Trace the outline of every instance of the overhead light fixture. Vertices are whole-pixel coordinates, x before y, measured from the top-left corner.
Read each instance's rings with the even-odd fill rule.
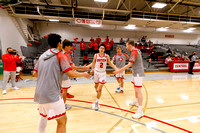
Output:
[[[91,24],[90,27],[101,27],[101,25],[99,25]]]
[[[135,29],[136,27],[136,25],[129,24],[129,25],[124,28],[126,29]]]
[[[96,2],[108,2],[108,0],[93,0]]]
[[[49,19],[50,22],[59,22],[59,20],[53,19]]]
[[[189,29],[182,31],[188,33],[189,33],[193,32],[196,28],[187,28]]]
[[[154,8],[162,8],[166,6],[168,4],[162,3],[155,3],[151,6]]]
[[[160,28],[156,29],[159,31],[167,31],[169,27],[162,27]]]

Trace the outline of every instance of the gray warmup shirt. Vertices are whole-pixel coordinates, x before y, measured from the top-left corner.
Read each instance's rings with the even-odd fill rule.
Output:
[[[67,53],[64,51],[61,52],[67,57],[67,61],[70,65],[70,67],[73,63],[71,59],[71,56]],[[62,78],[63,82],[65,80],[69,80],[69,77],[65,74],[63,74]]]
[[[133,63],[132,68],[132,73],[134,77],[144,77],[145,76],[144,71],[143,62],[141,52],[140,50],[135,48],[131,53],[130,57],[129,62],[132,62]]]
[[[121,55],[117,54],[112,58],[112,62],[113,60],[116,64],[116,67],[119,68],[121,68],[125,66],[126,60],[128,57],[129,56],[123,53]]]
[[[38,102],[39,104],[43,104],[50,103],[58,101],[60,97],[62,97],[60,92],[61,90],[61,85],[62,73],[64,73],[72,69],[69,64],[65,55],[54,48],[47,50],[46,52],[41,55],[34,69],[38,74],[36,87],[34,99],[34,102]]]

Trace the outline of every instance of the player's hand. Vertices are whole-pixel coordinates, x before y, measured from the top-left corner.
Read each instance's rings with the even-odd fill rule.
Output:
[[[90,74],[86,72],[84,72],[84,76],[85,78],[90,79]]]
[[[84,65],[82,68],[84,69],[82,70],[89,70],[89,67]]]
[[[117,70],[116,70],[112,73],[116,74],[121,72],[121,70],[119,69]]]

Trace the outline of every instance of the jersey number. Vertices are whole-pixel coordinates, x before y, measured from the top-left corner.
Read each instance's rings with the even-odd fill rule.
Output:
[[[103,68],[103,63],[101,61],[100,66],[100,68]]]

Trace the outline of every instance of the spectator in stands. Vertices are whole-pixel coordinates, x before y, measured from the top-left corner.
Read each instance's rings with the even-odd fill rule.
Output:
[[[174,56],[173,61],[179,61],[179,59],[177,55],[175,55],[175,58]]]
[[[109,43],[111,46],[111,52],[113,49],[114,42],[112,38]]]
[[[20,88],[16,87],[15,82],[16,75],[17,63],[21,63],[20,62],[21,57],[17,57],[19,56],[13,54],[13,49],[10,47],[8,47],[7,50],[7,54],[5,54],[2,56],[3,66],[3,83],[2,87],[3,91],[2,93],[4,96],[7,92],[6,91],[6,86],[8,82],[9,78],[9,74],[11,77],[12,90],[13,89],[17,90]]]
[[[101,42],[101,39],[98,35],[98,38],[96,38],[96,41],[99,46]]]
[[[149,57],[150,59],[154,61],[157,60],[158,60],[157,54],[153,51],[152,52]]]
[[[147,36],[143,36],[141,39],[141,42],[145,43],[146,41]]]
[[[106,36],[105,40],[108,44],[109,42],[109,36]]]
[[[83,41],[83,37],[82,40],[80,43],[81,56],[83,56],[85,52],[85,42]]]
[[[171,49],[169,48],[167,52],[166,51],[167,55],[171,55],[172,53]]]
[[[178,60],[183,61],[187,60],[186,59],[184,55]]]
[[[124,45],[125,44],[123,38],[121,38],[120,41],[120,45]]]
[[[88,54],[93,54],[93,42],[89,42],[88,45],[89,51],[88,49]]]
[[[127,42],[131,39],[127,38],[126,42]]]
[[[110,57],[111,44],[107,43],[106,46],[106,55],[107,53]]]
[[[176,57],[174,56],[178,54],[175,52],[169,56],[171,56],[171,58],[172,58]]]
[[[94,54],[97,53],[98,53],[98,46],[99,46],[96,40],[93,45],[94,50]]]
[[[193,54],[188,57],[188,61],[190,61],[189,64],[189,69],[188,74],[194,74],[192,73],[195,62],[198,58],[196,55],[196,51],[195,51],[192,53]]]
[[[92,38],[91,36],[90,42],[94,42],[93,36]]]
[[[86,65],[90,64],[89,63],[89,58],[87,53],[84,53],[83,60],[83,66]]]
[[[171,57],[170,56],[169,54],[168,57],[165,59],[165,63],[167,66],[168,62],[172,61]]]

